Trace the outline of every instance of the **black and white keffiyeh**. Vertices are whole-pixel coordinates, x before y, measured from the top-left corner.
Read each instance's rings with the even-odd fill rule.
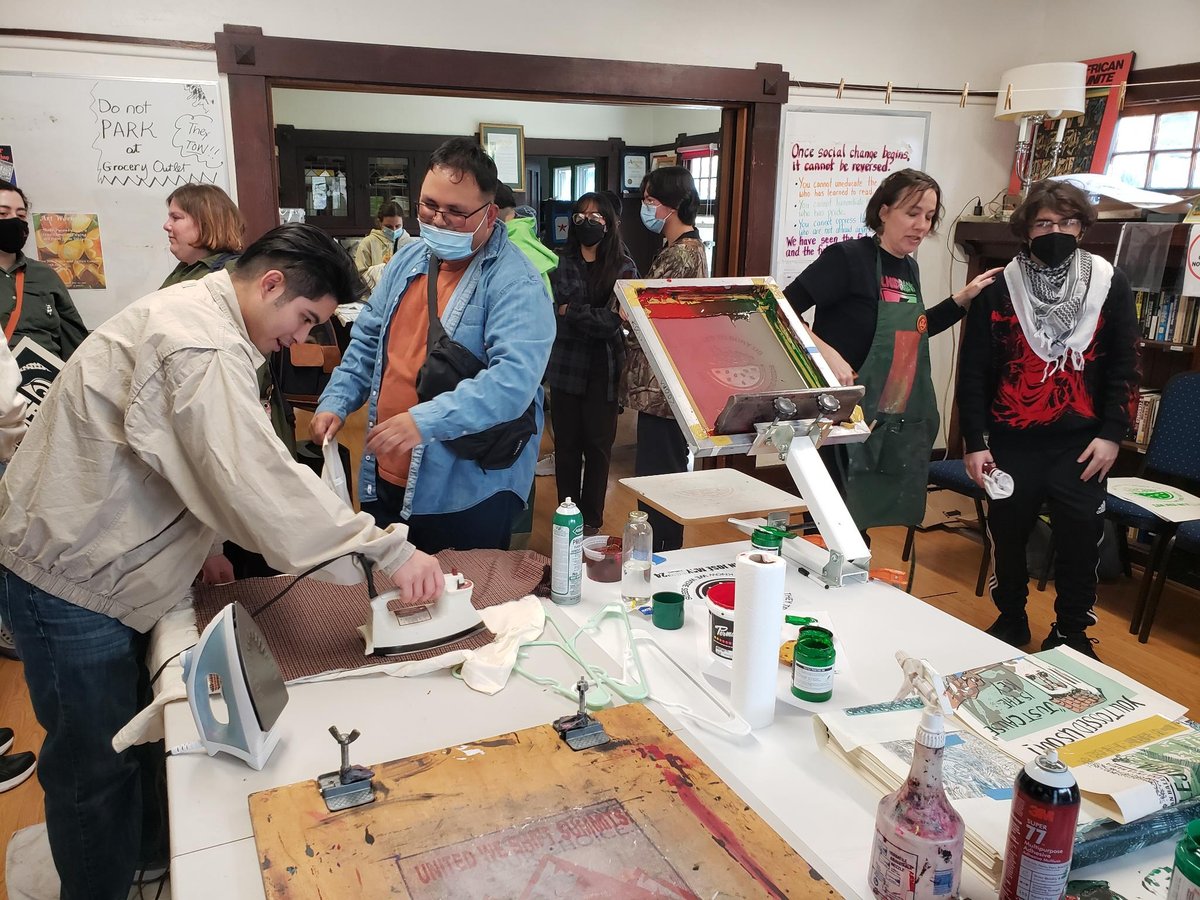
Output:
[[[1042,380],[1068,365],[1077,370],[1083,369],[1085,352],[1092,341],[1103,305],[1111,285],[1112,267],[1105,259],[1078,249],[1066,260],[1054,268],[1044,266],[1031,259],[1027,250],[1023,249],[1005,269],[1005,278],[1019,323],[1031,348],[1046,364]]]

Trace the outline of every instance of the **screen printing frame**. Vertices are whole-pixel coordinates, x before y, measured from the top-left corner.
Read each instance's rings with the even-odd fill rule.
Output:
[[[695,458],[750,453],[758,435],[752,426],[745,432],[734,434],[715,434],[710,431],[692,401],[691,396],[649,316],[641,303],[639,293],[644,290],[719,286],[723,287],[765,289],[772,295],[780,318],[792,333],[830,387],[820,387],[798,392],[786,392],[803,410],[809,397],[814,405],[818,395],[828,394],[839,400],[840,409],[833,419],[847,419],[862,395],[862,386],[840,386],[831,368],[822,355],[805,323],[794,311],[772,277],[726,277],[697,279],[623,279],[616,282],[614,292],[637,340],[645,353]],[[826,441],[830,443],[863,440],[861,425],[854,428],[835,428]],[[802,413],[798,418],[810,418]]]

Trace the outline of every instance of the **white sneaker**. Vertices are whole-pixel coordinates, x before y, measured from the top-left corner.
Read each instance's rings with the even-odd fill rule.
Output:
[[[555,473],[555,464],[554,453],[553,452],[539,459],[535,467],[535,475],[540,476],[553,476]]]

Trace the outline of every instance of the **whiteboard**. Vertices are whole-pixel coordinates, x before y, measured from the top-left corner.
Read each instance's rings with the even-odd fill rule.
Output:
[[[924,169],[930,117],[928,112],[885,111],[788,106],[784,110],[778,184],[777,220],[772,275],[779,284],[786,286],[829,245],[869,234],[863,220],[866,204],[881,181],[892,171],[907,168]]]
[[[227,156],[220,98],[216,82],[104,78],[0,72],[0,145],[11,145],[17,183],[31,198],[31,212],[98,216],[105,288],[69,290],[88,328],[94,328],[131,302],[156,289],[178,261],[169,252],[162,226],[166,217],[166,198],[176,186],[189,182],[212,183],[228,190]],[[32,259],[38,254],[33,234],[23,250]]]

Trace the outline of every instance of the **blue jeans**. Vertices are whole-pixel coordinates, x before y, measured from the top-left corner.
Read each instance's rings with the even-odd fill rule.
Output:
[[[522,499],[507,489],[500,491],[470,508],[459,512],[413,516],[406,520],[401,517],[405,488],[378,478],[376,500],[361,503],[361,510],[372,515],[380,528],[403,521],[408,527],[408,541],[424,553],[435,554],[446,549],[470,550],[475,549],[509,550],[515,520],[522,506]]]
[[[37,719],[47,733],[38,761],[38,776],[45,793],[46,824],[55,865],[61,879],[61,900],[85,898],[126,898],[139,862],[143,825],[143,784],[139,753],[130,750],[117,754],[111,744],[112,736],[138,712],[149,681],[141,660],[146,637],[113,618],[78,607],[31,585],[8,570],[3,572],[0,613],[13,631]]]

